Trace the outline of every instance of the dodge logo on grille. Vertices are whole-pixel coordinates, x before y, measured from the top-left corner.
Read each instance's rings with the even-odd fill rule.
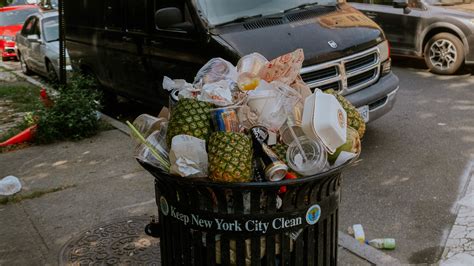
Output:
[[[332,48],[336,49],[338,46],[336,42],[332,40],[330,41],[328,41],[329,46]]]

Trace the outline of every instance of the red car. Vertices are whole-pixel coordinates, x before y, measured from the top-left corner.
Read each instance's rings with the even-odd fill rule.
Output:
[[[38,7],[34,5],[19,5],[17,6],[11,6],[0,8],[0,51],[2,59],[5,60],[11,58],[16,58],[15,49],[15,36],[18,31],[20,31],[27,17],[31,14],[38,12]]]

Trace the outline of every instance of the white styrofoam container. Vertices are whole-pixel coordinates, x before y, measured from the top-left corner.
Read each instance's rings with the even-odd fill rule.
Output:
[[[315,92],[310,96],[306,98],[304,106],[302,124],[303,131],[309,138],[321,141],[329,153],[333,154],[339,146],[343,145],[346,141],[347,123],[347,114],[336,98],[332,95],[324,93],[319,90],[315,90]]]

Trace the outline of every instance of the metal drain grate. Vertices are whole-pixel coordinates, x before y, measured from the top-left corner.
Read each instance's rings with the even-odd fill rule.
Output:
[[[59,265],[130,265],[161,265],[161,260],[159,243],[159,239],[148,236],[144,233],[144,229],[150,220],[146,217],[129,217],[115,220],[105,224],[100,225],[95,228],[82,233],[69,241],[61,250],[59,261]]]

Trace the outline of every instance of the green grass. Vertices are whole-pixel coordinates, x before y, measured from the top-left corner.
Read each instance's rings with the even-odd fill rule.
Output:
[[[17,85],[8,84],[6,85],[0,85],[0,99],[5,100],[9,100],[12,102],[8,105],[13,109],[18,112],[27,112],[34,111],[40,102],[39,100],[40,92],[40,88],[35,86],[25,84],[22,82]]]
[[[13,112],[32,112],[36,110],[40,103],[39,98],[40,88],[29,84],[24,82],[16,82],[14,83],[0,84],[0,98],[2,102],[0,104],[9,109],[13,109]],[[26,120],[22,120],[14,127],[0,134],[0,143],[19,133],[29,127],[31,125]],[[12,150],[16,149],[16,146],[11,146],[9,147],[0,147],[0,153],[6,152]],[[10,112],[4,112],[0,114],[0,118],[7,118]],[[5,103],[6,100],[10,101],[7,103]]]

